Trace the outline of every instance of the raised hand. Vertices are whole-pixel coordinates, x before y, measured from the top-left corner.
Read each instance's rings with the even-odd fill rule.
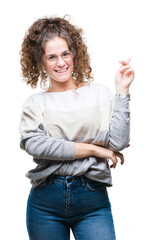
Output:
[[[118,62],[121,64],[121,65],[117,72],[116,71],[115,79],[116,93],[119,94],[119,93],[122,94],[128,94],[129,92],[129,88],[131,84],[134,79],[135,73],[134,75],[134,71],[129,64],[131,59],[126,59],[128,60],[122,60]]]

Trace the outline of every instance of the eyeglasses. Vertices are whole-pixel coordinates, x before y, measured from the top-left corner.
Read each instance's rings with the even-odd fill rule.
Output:
[[[58,59],[59,55],[65,62],[71,61],[73,57],[72,54],[73,53],[69,50],[68,50],[64,52],[60,55],[51,54],[47,56],[46,57],[47,60],[50,61],[50,65],[54,65],[57,64]]]

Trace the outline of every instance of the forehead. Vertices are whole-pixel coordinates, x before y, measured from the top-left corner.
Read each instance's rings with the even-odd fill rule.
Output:
[[[45,54],[58,54],[63,52],[67,50],[69,50],[68,44],[67,43],[65,39],[64,38],[56,37],[52,39],[47,41],[45,44],[44,50],[45,52]]]

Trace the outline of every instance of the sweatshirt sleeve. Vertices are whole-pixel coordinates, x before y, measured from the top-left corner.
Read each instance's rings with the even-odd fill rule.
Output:
[[[130,138],[130,115],[129,104],[130,98],[128,97],[123,97],[115,96],[115,103],[111,119],[109,130],[106,142],[107,142],[107,147],[111,150],[116,151],[120,151],[124,149],[129,144]]]
[[[47,132],[43,118],[43,115],[41,111],[38,107],[32,106],[28,104],[27,100],[23,105],[21,119],[19,127],[19,129],[21,136],[20,147],[35,158],[39,159],[40,158],[51,160],[75,160],[75,147],[74,142],[65,140],[64,138],[54,138],[48,135]]]
[[[128,144],[130,140],[130,114],[129,105],[130,97],[126,97],[118,96],[116,95],[114,99],[112,110],[110,114],[110,120],[109,129],[100,131],[98,135],[93,139],[92,144],[103,146],[113,151],[120,151],[124,149]]]

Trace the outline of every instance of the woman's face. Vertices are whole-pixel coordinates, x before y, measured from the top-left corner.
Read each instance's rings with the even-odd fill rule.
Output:
[[[44,48],[44,53],[45,51],[44,58],[44,66],[51,80],[51,81],[64,82],[73,80],[72,76],[73,68],[73,58],[72,53],[69,49],[68,45],[65,39],[58,37],[56,37],[52,39],[47,41]]]

